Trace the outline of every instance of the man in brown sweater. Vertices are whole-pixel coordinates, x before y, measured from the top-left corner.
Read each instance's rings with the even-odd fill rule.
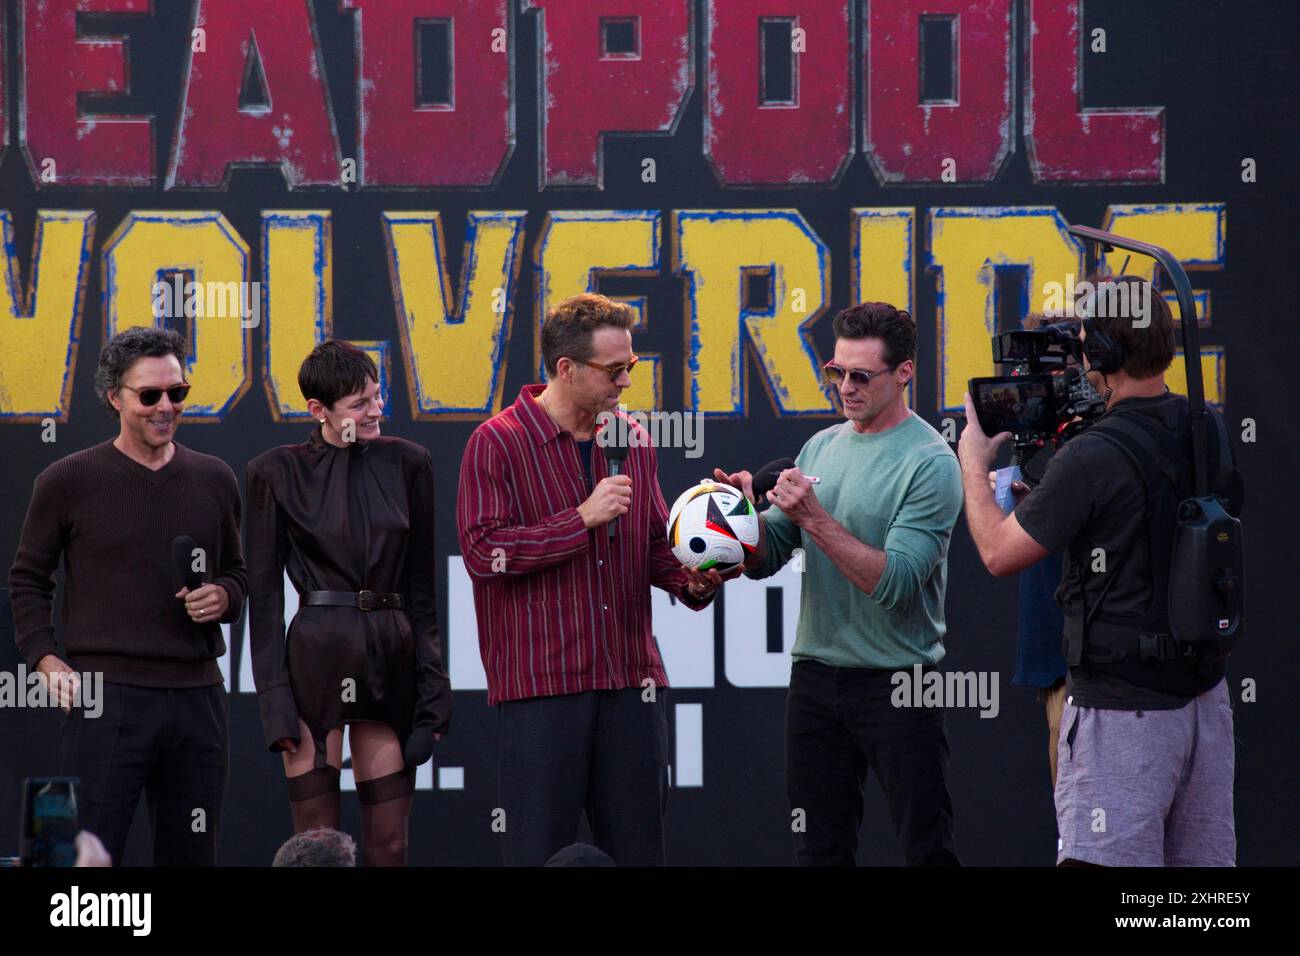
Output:
[[[62,773],[79,777],[78,801],[81,827],[98,835],[115,861],[120,861],[141,791],[149,802],[156,865],[214,864],[228,764],[228,706],[218,660],[225,650],[219,623],[238,621],[246,591],[246,573],[240,545],[240,498],[236,478],[224,461],[185,448],[173,440],[189,387],[184,378],[185,341],[174,331],[134,327],[113,337],[101,354],[94,382],[100,399],[121,422],[117,437],[54,462],[37,477],[9,580],[18,648],[29,665],[40,671],[67,713],[62,739]],[[103,680],[101,714],[75,706],[80,671]],[[189,569],[206,583],[189,591],[173,557],[173,540],[188,535],[195,542]],[[54,577],[61,556],[64,564],[61,653],[52,621]]]

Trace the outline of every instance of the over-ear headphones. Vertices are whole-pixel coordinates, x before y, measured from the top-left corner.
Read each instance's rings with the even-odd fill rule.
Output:
[[[1095,319],[1089,318],[1083,322],[1087,334],[1083,344],[1083,353],[1087,357],[1091,370],[1107,375],[1117,372],[1124,366],[1125,354],[1122,345],[1099,328]]]

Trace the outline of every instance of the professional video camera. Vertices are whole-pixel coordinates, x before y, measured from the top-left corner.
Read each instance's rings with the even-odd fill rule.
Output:
[[[1135,641],[1140,653],[1119,658],[1143,667],[1148,659],[1169,660],[1170,649],[1161,640],[1173,637],[1173,655],[1187,654],[1221,662],[1244,632],[1244,552],[1240,521],[1227,510],[1234,471],[1231,446],[1222,416],[1211,413],[1205,405],[1195,296],[1183,264],[1166,248],[1086,226],[1070,226],[1069,233],[1109,253],[1118,248],[1152,258],[1172,284],[1178,303],[1187,391],[1188,427],[1171,440],[1135,419],[1123,415],[1098,421],[1105,409],[1103,400],[1087,383],[1081,368],[1083,345],[1070,328],[1058,325],[994,336],[994,363],[1011,367],[1011,376],[971,379],[970,393],[985,434],[1012,431],[1022,471],[1029,457],[1054,437],[1064,440],[1093,425],[1092,434],[1115,445],[1128,458],[1145,487],[1148,509],[1145,524],[1153,593],[1152,605],[1136,624],[1120,626],[1100,617],[1093,627],[1109,626]],[[1088,330],[1089,365],[1100,368],[1123,362],[1121,348]],[[1067,624],[1067,663],[1078,664],[1089,637],[1090,611],[1073,634]],[[1215,448],[1211,454],[1207,431],[1215,428]]]
[[[1072,323],[1064,322],[1028,330],[1017,330],[996,335],[992,339],[993,360],[1007,375],[970,379],[970,391],[980,421],[988,435],[1011,431],[1019,465],[1023,466],[1028,459],[1050,441],[1058,443],[1068,440],[1105,412],[1105,401],[1087,380],[1082,367],[1082,344]]]

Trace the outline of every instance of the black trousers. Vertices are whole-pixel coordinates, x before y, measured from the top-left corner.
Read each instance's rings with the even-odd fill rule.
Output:
[[[585,810],[595,843],[620,866],[660,866],[664,864],[664,820],[668,791],[668,741],[665,688],[656,688],[656,701],[644,701],[640,687],[502,702],[499,706],[499,793],[504,816],[503,848],[506,865],[541,866],[557,851],[575,842],[581,815]]]
[[[952,804],[948,788],[949,758],[942,708],[899,708],[891,704],[893,670],[832,667],[815,661],[800,660],[793,664],[787,706],[786,731],[786,780],[797,860],[803,866],[854,865],[863,811],[863,786],[869,766],[879,778],[908,865],[959,865],[955,847]]]
[[[102,714],[91,718],[75,707],[65,721],[62,738],[61,773],[80,778],[77,794],[80,827],[99,836],[116,864],[120,864],[141,792],[146,795],[152,828],[154,865],[214,865],[228,768],[228,698],[223,685],[182,689],[154,689],[104,682]]]

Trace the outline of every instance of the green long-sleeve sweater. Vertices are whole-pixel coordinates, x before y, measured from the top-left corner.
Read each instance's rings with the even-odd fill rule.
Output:
[[[805,444],[796,461],[801,472],[822,479],[813,489],[826,511],[856,538],[887,553],[887,565],[874,591],[868,595],[849,581],[812,539],[773,505],[765,513],[768,551],[766,565],[747,574],[757,579],[776,573],[799,547],[803,551],[800,613],[793,658],[844,667],[899,668],[938,662],[944,656],[946,569],[950,537],[964,500],[957,457],[938,433],[914,412],[904,422],[881,433],[857,433],[848,420],[818,432]]]

